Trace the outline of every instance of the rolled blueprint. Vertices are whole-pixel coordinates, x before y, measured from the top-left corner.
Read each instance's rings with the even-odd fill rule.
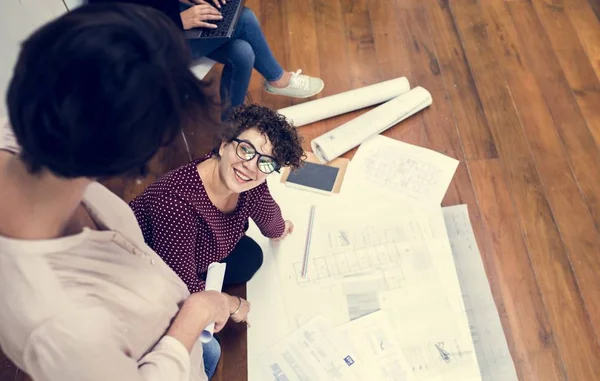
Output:
[[[311,141],[311,146],[314,153],[322,163],[326,163],[338,157],[348,151],[357,146],[370,137],[380,133],[392,126],[409,117],[428,106],[432,104],[432,98],[430,93],[422,87],[417,87],[334,129],[323,135],[316,138]]]
[[[277,111],[292,121],[294,126],[298,127],[356,110],[385,102],[409,91],[410,87],[408,80],[404,77],[400,77],[392,80],[390,80],[319,99],[281,109]]]
[[[226,268],[226,264],[224,263],[213,262],[208,267],[205,286],[205,290],[213,290],[221,292]],[[200,338],[203,343],[208,343],[213,339],[214,327],[214,322],[211,322],[202,332]]]

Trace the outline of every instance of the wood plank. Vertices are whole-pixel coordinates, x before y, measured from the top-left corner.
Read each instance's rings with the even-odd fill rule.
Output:
[[[578,284],[595,332],[600,332],[600,271],[600,259],[597,254],[600,244],[600,233],[595,229],[593,220],[585,200],[580,192],[569,161],[554,125],[552,118],[532,70],[521,57],[525,57],[524,50],[519,43],[519,37],[508,10],[502,2],[487,2],[483,12],[486,21],[495,32],[490,36],[496,51],[502,51],[506,53],[498,56],[499,62],[503,68],[525,132],[529,141],[538,171],[571,263],[575,272]],[[600,192],[600,184],[595,180],[596,192]]]
[[[461,137],[465,158],[469,160],[476,159],[492,158],[497,157],[496,145],[489,129],[467,60],[450,11],[448,0],[428,1],[427,6],[430,30],[437,54],[439,65],[453,110],[455,122]]]
[[[277,0],[260,0],[260,20],[263,32],[274,55],[285,70],[289,70],[290,60],[290,45],[287,40],[288,33],[288,23],[289,19],[286,15],[285,4]],[[253,89],[251,96],[261,100],[263,105],[271,108],[275,110],[292,105],[292,99],[288,97],[270,94],[261,89]],[[253,75],[262,78],[256,71]]]
[[[600,22],[593,12],[592,7],[588,1],[584,0],[570,0],[564,3],[564,8],[566,13],[578,36],[582,46],[585,51],[597,77],[600,78]],[[595,4],[600,4],[597,0]]]
[[[560,0],[545,1],[539,0],[533,0],[532,4],[550,40],[561,67],[574,94],[578,104],[597,145],[600,145],[600,98],[600,80],[596,75],[571,23],[564,10],[564,2]],[[523,2],[523,6],[528,5]]]
[[[485,225],[491,237],[492,244],[497,254],[495,259],[498,270],[498,281],[503,296],[507,319],[513,333],[511,337],[513,344],[510,348],[520,381],[535,381],[566,380],[550,324],[547,317],[534,272],[528,257],[528,252],[521,228],[518,223],[518,211],[513,204],[503,171],[501,163],[497,160],[481,160],[469,162],[473,184]]]
[[[516,27],[516,31],[523,46],[522,55],[530,65],[541,91],[568,156],[580,189],[586,200],[595,222],[596,227],[600,227],[600,196],[599,185],[596,179],[600,177],[600,153],[581,113],[548,39],[544,33],[539,20],[530,4],[509,4],[508,8]]]
[[[344,14],[344,18],[346,30],[346,41],[348,49],[349,61],[349,65],[346,71],[350,77],[352,82],[352,88],[358,88],[376,83],[382,81],[381,71],[378,64],[375,63],[374,57],[377,57],[373,33],[374,31],[370,20],[368,3],[367,0],[341,0],[342,10]]]
[[[417,86],[411,58],[409,48],[412,44],[409,30],[400,22],[394,6],[391,7],[388,1],[376,0],[370,2],[368,7],[369,19],[372,26],[372,34],[376,56],[382,79],[386,80],[401,77],[407,77],[412,88]],[[423,115],[431,110],[428,108],[385,131],[382,135],[413,144],[425,147],[429,147],[427,132],[424,126]]]
[[[313,4],[319,56],[320,73],[325,83],[325,87],[321,95],[323,97],[334,95],[352,89],[352,82],[345,69],[349,64],[344,18],[340,1],[315,0]],[[343,117],[334,117],[315,123],[311,126],[301,127],[301,134],[305,138],[303,146],[306,150],[311,151],[310,144],[311,140],[344,123]]]
[[[305,74],[317,77],[320,77],[319,53],[318,51],[313,0],[306,0],[304,1],[289,1],[283,2],[284,17],[287,17],[288,31],[287,37],[289,49],[289,70],[294,71],[301,69]],[[297,104],[306,101],[292,97],[292,104]],[[322,97],[321,93],[311,99]],[[302,17],[297,16],[302,15]]]
[[[488,25],[481,17],[481,10],[476,3],[461,0],[452,3],[452,11],[458,25],[489,125],[495,139],[515,206],[520,212],[519,220],[525,233],[527,247],[549,319],[567,375],[573,379],[591,380],[600,378],[600,353],[571,268],[567,255],[530,152],[508,89],[505,84],[500,65],[496,61],[495,53],[490,45]]]
[[[597,19],[600,20],[600,2],[597,0],[589,0],[589,3]]]

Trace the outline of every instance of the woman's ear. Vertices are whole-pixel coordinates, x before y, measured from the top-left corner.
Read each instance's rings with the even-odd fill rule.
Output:
[[[223,156],[224,151],[226,147],[228,144],[228,142],[224,141],[223,141],[220,146],[219,151],[219,155],[222,156]]]

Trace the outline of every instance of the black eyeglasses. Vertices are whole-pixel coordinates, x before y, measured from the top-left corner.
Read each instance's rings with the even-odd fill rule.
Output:
[[[280,167],[275,158],[270,156],[258,153],[256,149],[251,142],[235,138],[231,140],[237,142],[236,152],[237,156],[241,159],[245,161],[249,161],[253,159],[258,155],[257,165],[259,170],[265,174],[269,174],[275,171],[279,171]]]

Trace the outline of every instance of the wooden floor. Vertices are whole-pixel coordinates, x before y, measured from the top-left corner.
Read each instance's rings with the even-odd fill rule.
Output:
[[[520,380],[600,381],[600,375],[600,45],[600,0],[538,0],[524,1],[484,0],[247,0],[247,4],[256,12],[277,59],[289,70],[301,69],[306,73],[324,78],[326,86],[320,97],[402,76],[432,92],[433,106],[384,133],[388,136],[440,151],[461,161],[443,205],[467,204],[501,319]],[[207,151],[206,137],[199,132],[187,130],[188,150],[182,138],[161,152],[153,163],[151,176],[144,180],[113,180],[108,185],[128,201],[159,175]],[[224,351],[215,381],[243,381],[247,379],[245,330],[239,326],[230,326],[220,335]],[[277,109],[299,102],[263,93],[260,76],[256,72],[249,94],[252,101]],[[309,140],[359,114],[354,113],[300,128],[309,149]],[[24,377],[8,366],[0,366],[0,381],[20,380]],[[218,66],[208,77],[218,80]],[[243,288],[232,291],[244,295]]]

